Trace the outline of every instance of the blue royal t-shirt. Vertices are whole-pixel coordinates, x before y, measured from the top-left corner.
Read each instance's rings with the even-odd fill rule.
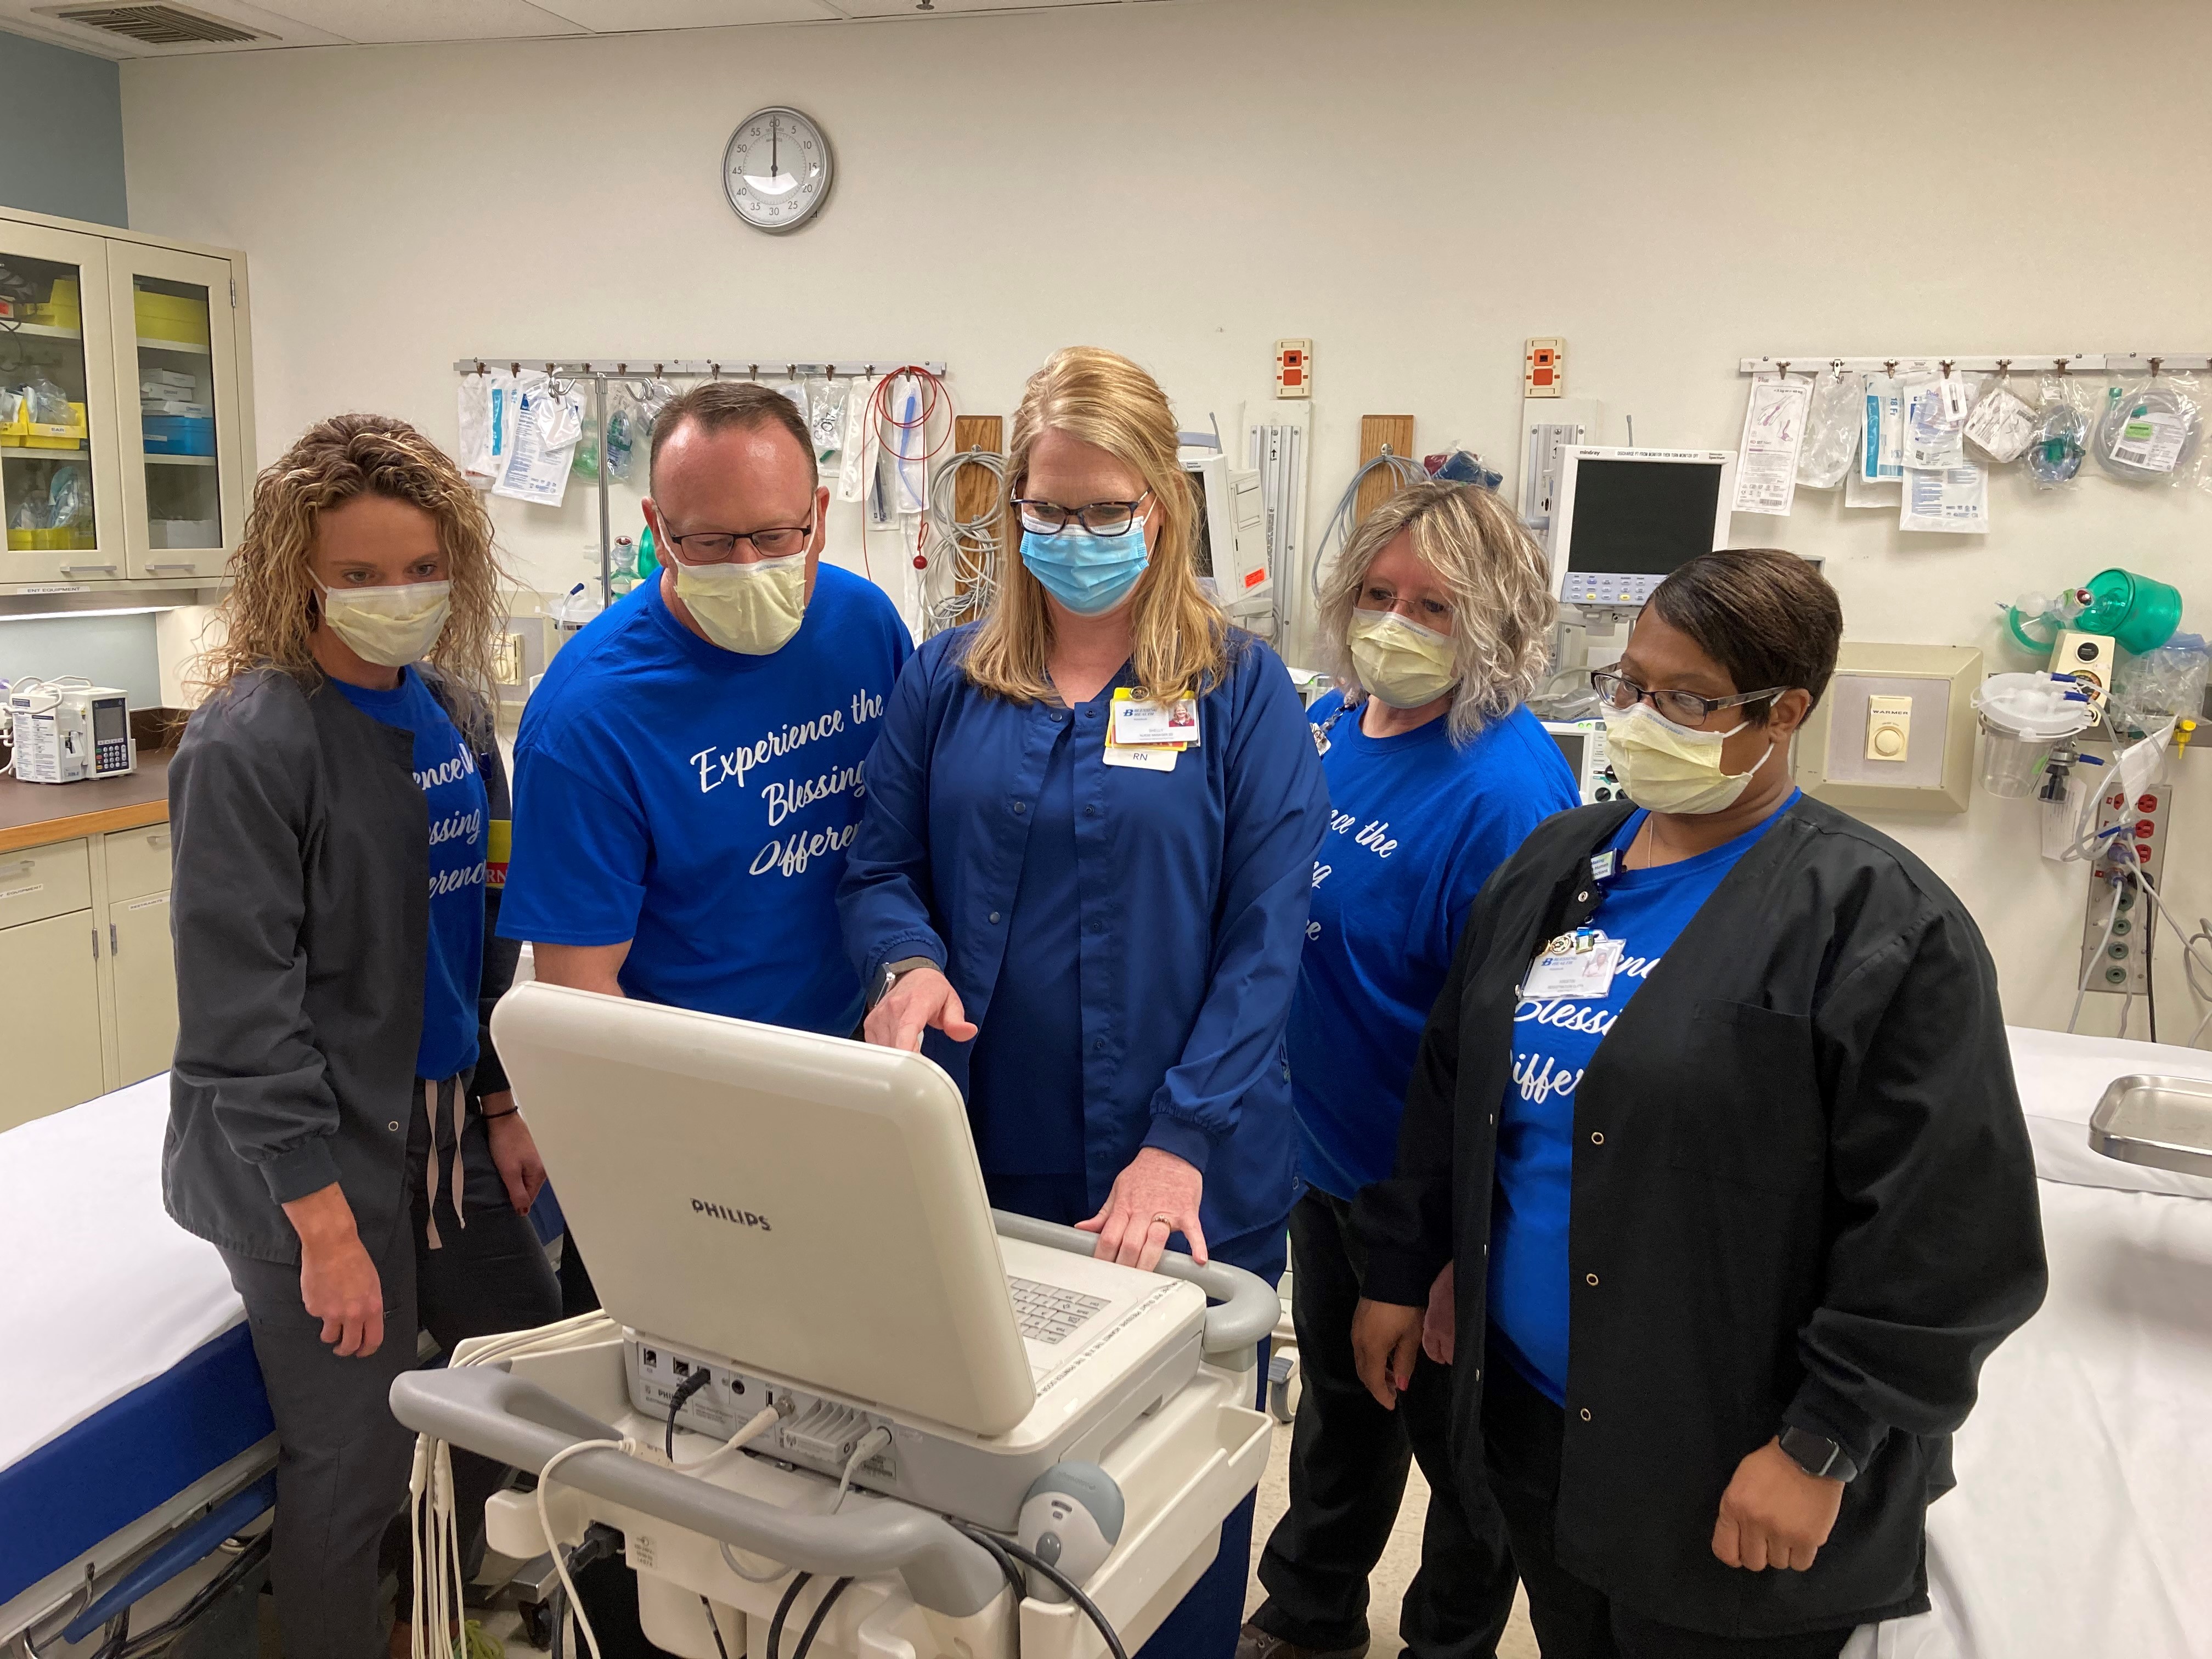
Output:
[[[1309,924],[1287,1036],[1303,1179],[1345,1200],[1390,1174],[1407,1088],[1425,1021],[1450,967],[1462,920],[1487,878],[1544,818],[1578,804],[1574,777],[1554,740],[1524,708],[1486,725],[1463,745],[1455,745],[1443,718],[1398,736],[1373,739],[1360,731],[1358,708],[1342,712],[1341,694],[1332,691],[1316,702],[1308,718],[1328,728],[1322,763],[1333,811],[1316,860]]]
[[[1516,1004],[1512,1069],[1498,1124],[1487,1300],[1488,1316],[1516,1369],[1556,1404],[1565,1403],[1568,1363],[1570,1290],[1569,1244],[1575,1094],[1591,1058],[1637,990],[1730,870],[1772,827],[1798,795],[1795,790],[1766,819],[1734,839],[1695,857],[1654,868],[1620,871],[1605,881],[1602,901],[1590,924],[1604,937],[1625,942],[1607,996],[1601,999],[1522,999]],[[1638,810],[1622,825],[1608,846],[1626,850],[1649,814]]]
[[[693,635],[666,607],[658,575],[591,623],[557,654],[526,709],[516,746],[514,832],[499,928],[506,938],[585,946],[632,943],[618,977],[626,994],[664,1004],[840,1036],[850,1036],[862,1015],[862,990],[842,943],[835,895],[862,811],[864,763],[911,642],[888,596],[864,578],[823,563],[799,629],[780,650],[763,657],[726,651]]]
[[[380,722],[412,733],[414,779],[425,795],[428,823],[428,927],[422,1032],[416,1064],[417,1077],[441,1081],[477,1063],[485,903],[488,803],[475,752],[416,671],[407,667],[397,689],[386,692],[331,679],[328,683],[359,710]]]

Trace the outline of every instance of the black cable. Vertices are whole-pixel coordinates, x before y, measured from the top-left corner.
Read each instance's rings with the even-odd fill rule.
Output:
[[[2157,1017],[2155,1000],[2155,973],[2154,953],[2160,911],[2159,903],[2154,901],[2149,908],[2149,924],[2144,944],[2144,957],[2146,981],[2146,997],[2150,1042],[2158,1042]]]
[[[840,1577],[835,1581],[818,1605],[803,1632],[791,1659],[806,1659],[815,1638],[830,1608],[842,1593],[854,1581],[849,1577]]]
[[[778,1659],[781,1632],[793,1606],[805,1584],[811,1581],[811,1575],[803,1571],[796,1574],[781,1599],[772,1619],[766,1645],[766,1659]]]
[[[714,1613],[713,1604],[708,1597],[702,1594],[700,1598],[707,1615],[720,1659],[730,1659],[730,1656],[719,1626],[719,1621]]]
[[[710,1369],[702,1366],[677,1388],[672,1395],[667,1412],[664,1450],[670,1462],[673,1464],[673,1438],[678,1414],[682,1407],[694,1395],[708,1385],[711,1378]]]
[[[993,1535],[957,1517],[946,1516],[948,1522],[964,1535],[988,1548],[995,1547],[1040,1573],[1074,1602],[1100,1632],[1114,1659],[1128,1659],[1128,1655],[1110,1622],[1085,1592],[1058,1568],[1018,1542]],[[775,1659],[772,1647],[769,1659]]]

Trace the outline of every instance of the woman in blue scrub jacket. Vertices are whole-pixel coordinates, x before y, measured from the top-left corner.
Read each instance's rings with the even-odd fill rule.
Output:
[[[1267,645],[1231,627],[1200,587],[1193,561],[1194,502],[1177,459],[1176,421],[1157,382],[1131,362],[1100,349],[1061,350],[1030,380],[1015,420],[1008,483],[1024,532],[987,620],[928,640],[903,670],[867,766],[868,801],[839,897],[848,948],[872,995],[866,1039],[930,1053],[964,1086],[981,1164],[994,1205],[1097,1232],[1099,1256],[1149,1268],[1176,1235],[1197,1260],[1220,1259],[1279,1281],[1293,1186],[1294,1138],[1284,1037],[1306,926],[1313,860],[1328,820],[1322,769],[1291,678]],[[1217,1564],[1147,1647],[1180,1659],[1231,1654],[1241,1618],[1252,1510],[1249,1501],[1226,1522]],[[1188,737],[1183,749],[1108,744],[1115,737]]]
[[[1334,810],[1315,871],[1311,916],[1288,1035],[1304,1191],[1290,1222],[1303,1393],[1291,1443],[1288,1509],[1262,1553],[1259,1572],[1269,1596],[1245,1628],[1239,1659],[1352,1659],[1367,1648],[1368,1580],[1396,1522],[1410,1461],[1418,1458],[1431,1488],[1419,1571],[1407,1589],[1398,1627],[1414,1659],[1488,1659],[1510,1613],[1516,1582],[1501,1517],[1484,1486],[1459,1492],[1447,1448],[1451,1352],[1449,1321],[1439,1322],[1397,1413],[1383,1410],[1358,1379],[1350,1337],[1365,1261],[1349,1226],[1352,1202],[1362,1188],[1390,1175],[1402,1104],[1424,1025],[1449,971],[1462,925],[1481,885],[1542,819],[1577,805],[1574,780],[1555,742],[1522,702],[1545,677],[1554,606],[1543,551],[1496,495],[1472,486],[1430,480],[1404,489],[1368,515],[1328,576],[1318,618],[1340,685],[1311,708]],[[1453,1272],[1446,1266],[1432,1296],[1448,1303]]]

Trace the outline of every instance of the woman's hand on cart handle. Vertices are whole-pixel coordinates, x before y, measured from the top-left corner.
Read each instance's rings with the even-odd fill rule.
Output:
[[[1208,1261],[1207,1248],[1199,1217],[1204,1180],[1200,1171],[1188,1161],[1158,1147],[1143,1147],[1116,1178],[1104,1206],[1091,1218],[1076,1224],[1079,1230],[1100,1235],[1093,1256],[1149,1271],[1157,1266],[1173,1232],[1183,1233],[1193,1261],[1202,1266]]]
[[[336,1182],[283,1206],[301,1241],[301,1294],[307,1314],[322,1321],[321,1340],[333,1345],[338,1356],[368,1358],[377,1352],[384,1338],[384,1298],[377,1267],[359,1239],[353,1214],[340,1185]]]
[[[924,1030],[935,1027],[957,1043],[972,1041],[978,1029],[966,1019],[961,1000],[947,977],[934,967],[921,967],[904,973],[866,1015],[862,1033],[867,1043],[919,1051]]]
[[[1352,1342],[1357,1373],[1373,1397],[1387,1410],[1395,1410],[1398,1395],[1409,1387],[1417,1356],[1421,1349],[1425,1309],[1371,1301],[1363,1297],[1358,1304],[1352,1322]]]

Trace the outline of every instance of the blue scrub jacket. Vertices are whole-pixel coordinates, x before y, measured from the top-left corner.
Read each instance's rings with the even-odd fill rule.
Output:
[[[866,805],[838,896],[847,945],[866,985],[885,962],[926,956],[944,968],[973,1022],[988,1021],[1049,748],[1057,729],[1072,720],[1081,931],[1079,960],[1085,1176],[1094,1209],[1141,1146],[1160,1146],[1204,1173],[1201,1222],[1213,1247],[1282,1223],[1294,1198],[1295,1133],[1284,1038],[1307,925],[1313,861],[1328,817],[1325,779],[1300,701],[1279,658],[1263,641],[1234,629],[1225,681],[1200,696],[1200,743],[1166,774],[1104,764],[1107,693],[1079,710],[1011,702],[972,687],[959,664],[973,625],[930,638],[903,668],[866,768]],[[966,1090],[969,1048],[929,1031],[924,1048]],[[1126,665],[1115,685],[1134,684]]]

